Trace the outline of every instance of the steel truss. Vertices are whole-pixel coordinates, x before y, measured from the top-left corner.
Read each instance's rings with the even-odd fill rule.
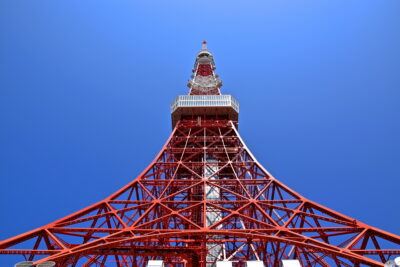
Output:
[[[195,119],[188,118],[178,122],[167,142],[152,163],[132,182],[102,201],[48,225],[4,241],[0,242],[0,254],[21,254],[28,260],[33,260],[36,264],[47,261],[55,261],[58,266],[145,266],[148,259],[161,259],[169,266],[213,266],[216,260],[230,260],[237,266],[244,266],[246,260],[262,260],[266,266],[278,266],[280,259],[298,259],[303,266],[383,266],[384,262],[400,254],[400,237],[375,228],[324,207],[303,197],[276,179],[260,165],[243,142],[233,122],[219,118]],[[207,196],[214,191],[213,197]]]

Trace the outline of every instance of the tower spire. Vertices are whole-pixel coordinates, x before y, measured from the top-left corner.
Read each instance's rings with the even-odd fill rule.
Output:
[[[207,50],[207,41],[204,40],[202,43],[202,50]]]
[[[212,54],[207,48],[207,42],[203,40],[201,51],[197,54],[194,66],[193,71],[192,79],[188,81],[189,93],[191,95],[221,95],[220,88],[222,86],[222,82],[218,75],[214,73],[215,68],[216,70],[214,59]]]

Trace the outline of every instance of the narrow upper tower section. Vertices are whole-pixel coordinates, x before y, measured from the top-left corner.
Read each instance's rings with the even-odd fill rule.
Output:
[[[194,66],[192,78],[188,83],[189,90],[189,95],[180,95],[171,103],[171,109],[172,127],[174,128],[178,121],[188,119],[197,119],[200,123],[202,119],[211,118],[217,120],[231,120],[237,128],[239,109],[239,103],[230,95],[222,95],[220,91],[222,83],[218,76],[214,73],[215,67],[213,56],[207,48],[207,44],[204,40],[203,42],[201,51],[197,54]]]
[[[222,85],[222,83],[218,76],[213,72],[216,68],[212,53],[207,49],[207,42],[203,40],[201,51],[197,54],[196,59],[193,70],[192,80],[188,80],[189,94],[192,95],[220,95],[220,88]]]

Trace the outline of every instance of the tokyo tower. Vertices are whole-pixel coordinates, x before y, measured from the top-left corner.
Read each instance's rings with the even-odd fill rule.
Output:
[[[126,267],[159,266],[200,267],[325,266],[397,266],[400,253],[400,236],[383,231],[341,214],[305,198],[272,176],[254,157],[238,133],[239,103],[234,97],[220,93],[222,83],[215,71],[215,62],[204,41],[201,51],[197,54],[191,79],[188,83],[189,95],[180,95],[171,103],[172,133],[152,163],[137,177],[127,185],[107,198],[77,212],[42,227],[0,242],[0,259],[8,254],[21,254],[21,262],[14,266],[111,266]]]

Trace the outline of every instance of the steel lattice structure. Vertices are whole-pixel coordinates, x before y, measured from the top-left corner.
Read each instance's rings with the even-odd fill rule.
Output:
[[[212,55],[204,45],[196,59],[193,78],[189,83],[190,94],[177,99],[172,106],[173,131],[163,148],[151,164],[133,181],[109,197],[91,206],[43,227],[0,242],[0,254],[20,254],[36,264],[47,261],[54,261],[59,266],[146,266],[148,259],[162,259],[167,266],[214,266],[216,261],[229,260],[236,266],[244,266],[245,260],[260,260],[267,266],[278,266],[281,259],[298,259],[303,266],[383,266],[386,261],[400,255],[400,237],[365,224],[322,206],[303,197],[276,179],[258,163],[239,135],[237,125],[239,106],[234,99],[220,93],[221,82],[214,72],[215,67]]]

